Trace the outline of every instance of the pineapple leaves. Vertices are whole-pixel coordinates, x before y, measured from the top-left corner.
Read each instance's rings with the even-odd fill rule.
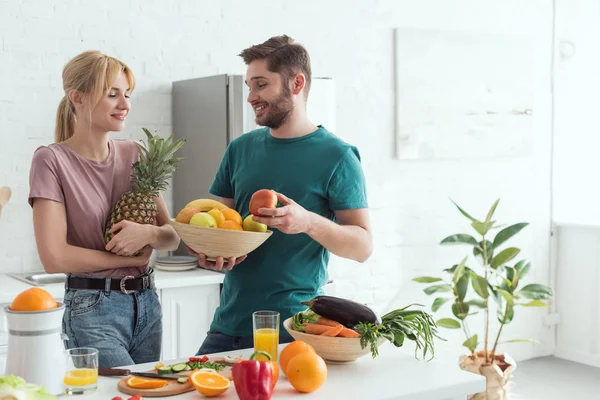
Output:
[[[154,135],[146,128],[142,128],[147,138],[147,145],[143,140],[135,143],[139,152],[139,160],[132,167],[132,184],[134,191],[145,194],[149,196],[157,196],[159,192],[165,190],[168,185],[168,181],[172,176],[176,169],[176,165],[185,159],[182,157],[173,157],[176,151],[180,149],[187,140],[181,139],[173,141],[174,138],[172,134],[166,139],[158,135]]]

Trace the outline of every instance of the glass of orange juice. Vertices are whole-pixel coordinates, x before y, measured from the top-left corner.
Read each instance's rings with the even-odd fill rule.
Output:
[[[275,311],[257,311],[253,313],[253,327],[254,351],[264,351],[271,355],[273,361],[277,361],[278,357],[279,331],[280,314]],[[260,356],[256,359],[265,361],[266,357]]]
[[[94,348],[80,347],[82,348],[74,348],[66,350],[67,364],[66,372],[64,378],[65,393],[69,395],[89,394],[96,391],[98,378],[98,350]]]

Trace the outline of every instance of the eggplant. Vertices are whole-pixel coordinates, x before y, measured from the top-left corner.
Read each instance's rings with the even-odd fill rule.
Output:
[[[310,300],[305,302],[300,303],[307,306],[315,313],[323,317],[337,322],[349,328],[352,328],[361,322],[366,323],[381,324],[381,320],[373,310],[367,306],[351,300],[330,296],[317,296]]]

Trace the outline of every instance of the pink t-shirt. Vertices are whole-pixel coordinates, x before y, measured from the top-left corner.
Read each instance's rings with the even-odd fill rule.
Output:
[[[131,189],[130,177],[132,164],[139,159],[139,153],[134,141],[128,140],[115,140],[109,139],[109,154],[106,160],[99,162],[87,159],[62,142],[36,148],[33,158],[30,173],[30,186],[29,203],[32,207],[34,198],[43,198],[59,202],[65,205],[67,223],[67,242],[71,245],[96,250],[105,251],[104,230],[107,219],[110,215],[114,206],[123,193]],[[145,272],[148,267],[143,266],[101,270],[90,273],[72,273],[80,275],[110,277],[137,276]]]

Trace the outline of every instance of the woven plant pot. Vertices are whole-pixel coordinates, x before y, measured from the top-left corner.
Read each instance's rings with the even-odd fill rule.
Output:
[[[494,362],[490,365],[485,365],[485,360],[483,356],[483,352],[478,352],[475,358],[471,355],[464,355],[459,358],[459,367],[463,370],[481,375],[486,378],[486,391],[469,395],[466,399],[471,400],[509,400],[510,380],[513,372],[516,368],[516,362],[506,354],[496,354]]]

